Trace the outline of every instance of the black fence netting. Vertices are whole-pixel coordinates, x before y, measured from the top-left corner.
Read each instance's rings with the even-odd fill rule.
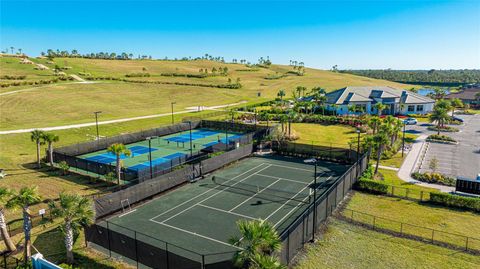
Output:
[[[199,126],[202,128],[210,129],[223,130],[227,132],[242,132],[244,133],[255,132],[259,130],[267,129],[267,127],[256,125],[240,123],[241,122],[223,121],[202,120]]]
[[[224,268],[233,268],[232,259],[235,253],[231,252],[209,254],[192,251],[124,227],[106,221],[92,225],[86,229],[86,240],[105,252],[108,252],[111,257],[119,257],[131,263],[136,263],[138,268],[148,267],[153,268],[207,268],[211,269]],[[283,222],[279,227],[283,227],[280,235],[283,247],[279,255],[281,262],[288,265],[294,257],[304,246],[308,242],[312,240],[321,223],[327,219],[352,187],[359,174],[365,170],[368,164],[367,154],[364,154],[359,160],[334,182],[333,182],[323,194],[319,196],[302,212],[293,221],[289,219],[287,225],[283,226]],[[253,145],[246,146],[210,159],[202,165],[205,171],[215,170],[231,161],[250,155]],[[150,184],[158,179],[154,179],[138,184],[150,188]],[[126,196],[122,196],[113,199],[118,202]],[[173,175],[168,181],[180,175]],[[113,198],[109,196],[104,201]],[[121,205],[116,207],[121,208]]]
[[[185,131],[190,130],[190,123],[186,122],[177,124],[138,132],[134,133],[124,134],[116,136],[103,138],[94,141],[90,141],[73,145],[63,147],[55,148],[54,152],[63,153],[64,155],[75,156],[89,153],[94,152],[108,148],[111,145],[115,143],[129,144],[144,140],[148,137],[157,136],[163,136]],[[201,122],[195,121],[197,122],[191,122],[193,128],[197,128]]]
[[[96,218],[100,218],[123,209],[127,206],[134,204],[172,188],[220,168],[225,165],[239,159],[249,156],[252,152],[253,148],[253,144],[247,144],[236,149],[193,164],[179,166],[170,172],[153,178],[144,178],[142,182],[122,190],[105,195],[94,200],[96,214]]]
[[[283,155],[291,155],[301,157],[315,157],[319,159],[329,160],[333,160],[337,162],[344,162],[349,164],[355,162],[357,157],[357,151],[352,149],[344,148],[339,148],[327,146],[323,146],[307,144],[298,143],[285,141],[279,142],[274,140],[272,144],[272,149],[277,152]]]
[[[307,208],[289,225],[285,228],[281,234],[282,244],[283,248],[280,254],[280,259],[282,263],[289,264],[295,255],[303,248],[305,244],[312,241],[314,235],[322,222],[326,220],[332,213],[348,192],[352,187],[357,178],[366,168],[368,163],[367,154],[364,154],[333,184]]]

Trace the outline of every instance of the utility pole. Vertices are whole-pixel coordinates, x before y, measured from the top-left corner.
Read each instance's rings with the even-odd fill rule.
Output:
[[[102,111],[95,111],[97,112],[93,112],[95,116],[96,126],[97,141],[98,139],[99,141],[99,134],[98,119],[98,114],[102,113]]]
[[[171,121],[173,126],[174,122],[174,109],[173,107],[175,103],[176,105],[176,102],[171,102]]]

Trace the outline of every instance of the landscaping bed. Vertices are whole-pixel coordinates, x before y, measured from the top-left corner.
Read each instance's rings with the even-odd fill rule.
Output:
[[[451,132],[459,132],[459,129],[454,127],[446,126],[444,126],[439,128],[436,126],[430,126],[426,128],[431,131]]]
[[[444,135],[440,135],[432,134],[434,135],[429,135],[426,140],[426,141],[431,142],[441,143],[448,144],[458,144],[458,142],[454,139],[448,136]]]
[[[428,183],[433,183],[448,186],[455,186],[456,180],[456,179],[443,175],[439,173],[423,173],[415,172],[411,174],[412,178],[413,178],[420,181]]]

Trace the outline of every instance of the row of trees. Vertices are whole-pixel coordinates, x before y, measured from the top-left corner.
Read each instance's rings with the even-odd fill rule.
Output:
[[[21,48],[16,48],[12,46],[11,47],[7,47],[6,49],[1,51],[1,53],[6,54],[10,53],[9,52],[13,55],[13,54],[22,55],[23,55],[22,51],[24,50]]]
[[[81,227],[92,223],[94,215],[91,201],[87,198],[76,194],[60,193],[59,198],[57,202],[53,201],[48,204],[51,211],[52,217],[57,217],[64,218],[60,228],[64,235],[64,240],[66,251],[67,263],[74,263],[73,249],[74,239]],[[23,218],[24,246],[24,261],[26,264],[31,256],[31,248],[32,244],[31,240],[32,218],[32,214],[29,207],[42,201],[36,186],[33,187],[23,187],[18,192],[4,187],[0,188],[0,231],[8,252],[12,252],[16,251],[17,247],[13,242],[8,232],[6,222],[5,209],[21,209]]]
[[[476,69],[450,70],[433,70],[435,69],[427,70],[395,70],[387,69],[385,70],[342,70],[339,72],[347,73],[379,79],[408,83],[423,83],[427,84],[429,83],[441,85],[451,83],[457,83],[461,84],[472,83],[480,83],[480,70]]]
[[[48,49],[46,53],[41,51],[41,55],[51,58],[61,57],[66,58],[77,58],[100,59],[110,59],[125,60],[129,60],[134,58],[134,54],[130,53],[122,52],[123,53],[107,52],[89,53],[81,54],[75,49],[71,50],[70,52],[66,50],[62,50],[57,49],[57,50]],[[138,55],[136,59],[152,59],[152,56],[142,55]]]

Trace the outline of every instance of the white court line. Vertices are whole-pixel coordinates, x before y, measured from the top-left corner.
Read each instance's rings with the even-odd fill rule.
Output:
[[[190,199],[174,207],[173,207],[166,211],[158,215],[151,218],[150,220],[153,220],[183,205],[197,198],[214,190],[221,186],[216,186],[218,187],[213,188],[202,193],[198,195],[197,195]],[[236,176],[227,181],[228,182],[237,178],[259,167],[266,163],[262,163],[248,170],[243,173]]]
[[[291,213],[298,208],[298,206],[302,203],[299,203],[291,210],[275,224],[274,227],[275,227],[283,221],[286,217],[290,216]],[[331,176],[324,181],[326,182],[333,176]],[[314,196],[314,203],[316,202]],[[306,200],[306,199],[307,198],[303,199]],[[317,208],[313,209],[316,210],[316,209]],[[283,205],[282,206],[283,208]]]
[[[134,210],[131,210],[118,216],[119,218],[131,213],[135,212],[137,209],[132,209]]]
[[[189,210],[198,204],[202,203],[207,200],[221,193],[228,188],[225,188],[215,193],[200,201],[185,209],[162,221],[162,223],[163,223],[183,213],[188,210]],[[231,185],[231,187],[232,187],[241,182],[249,178],[266,169],[270,167],[271,166],[267,166],[263,168],[254,173],[249,175],[241,180]],[[229,180],[230,182],[233,178]]]
[[[167,227],[193,235],[215,242],[232,247],[242,250],[242,248],[235,246],[219,240],[193,232],[183,229],[170,225],[160,222],[153,220],[152,221],[158,224],[163,225]]]
[[[258,218],[256,218],[249,216],[233,212],[231,212],[221,209],[209,206],[202,204],[196,204],[199,206],[214,210],[230,214],[238,216],[245,218],[254,220],[258,220]]]
[[[280,181],[280,179],[277,179],[277,180],[267,186],[253,195],[248,198],[228,211],[229,212],[231,212],[239,207],[245,203],[253,198],[260,193],[264,191],[276,183]]]
[[[267,177],[271,178],[280,179],[284,181],[287,181],[301,184],[303,185],[308,184],[308,182],[304,182],[296,180],[285,178],[273,176],[261,174],[256,174],[259,176]]]
[[[273,166],[281,167],[286,168],[298,170],[308,171],[309,172],[314,173],[314,170],[312,170],[300,168],[289,166],[284,165],[270,164]],[[318,166],[317,168],[319,168]],[[321,171],[320,169],[319,171]]]

